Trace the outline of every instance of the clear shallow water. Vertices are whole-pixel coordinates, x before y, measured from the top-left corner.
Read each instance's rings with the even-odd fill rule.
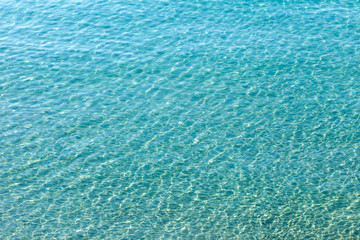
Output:
[[[311,2],[247,1],[33,1],[1,1],[0,6],[0,206],[1,213],[0,232],[2,239],[278,239],[360,239],[360,129],[360,16],[358,1],[315,1]]]

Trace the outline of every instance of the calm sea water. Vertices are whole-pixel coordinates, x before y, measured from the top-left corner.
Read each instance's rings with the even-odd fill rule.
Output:
[[[0,239],[360,239],[360,3],[356,1],[244,1],[240,0],[158,1],[151,0],[133,1],[98,0],[90,1],[59,1],[1,0],[0,8]]]

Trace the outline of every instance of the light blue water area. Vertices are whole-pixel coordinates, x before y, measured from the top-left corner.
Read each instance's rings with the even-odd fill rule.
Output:
[[[1,0],[0,8],[0,239],[360,239],[360,1],[341,1],[197,0],[162,1],[154,0],[125,1],[121,0],[63,1]]]

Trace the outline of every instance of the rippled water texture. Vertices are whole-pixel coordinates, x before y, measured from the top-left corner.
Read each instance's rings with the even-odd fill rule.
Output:
[[[1,0],[0,7],[0,239],[360,239],[360,3],[356,1],[245,1],[237,0],[161,1],[149,0],[137,1]]]

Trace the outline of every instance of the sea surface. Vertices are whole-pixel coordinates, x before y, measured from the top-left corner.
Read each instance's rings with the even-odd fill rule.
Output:
[[[338,1],[206,0],[72,0],[20,0],[1,0],[0,8],[0,239],[267,239],[360,239],[360,2],[347,0]]]

